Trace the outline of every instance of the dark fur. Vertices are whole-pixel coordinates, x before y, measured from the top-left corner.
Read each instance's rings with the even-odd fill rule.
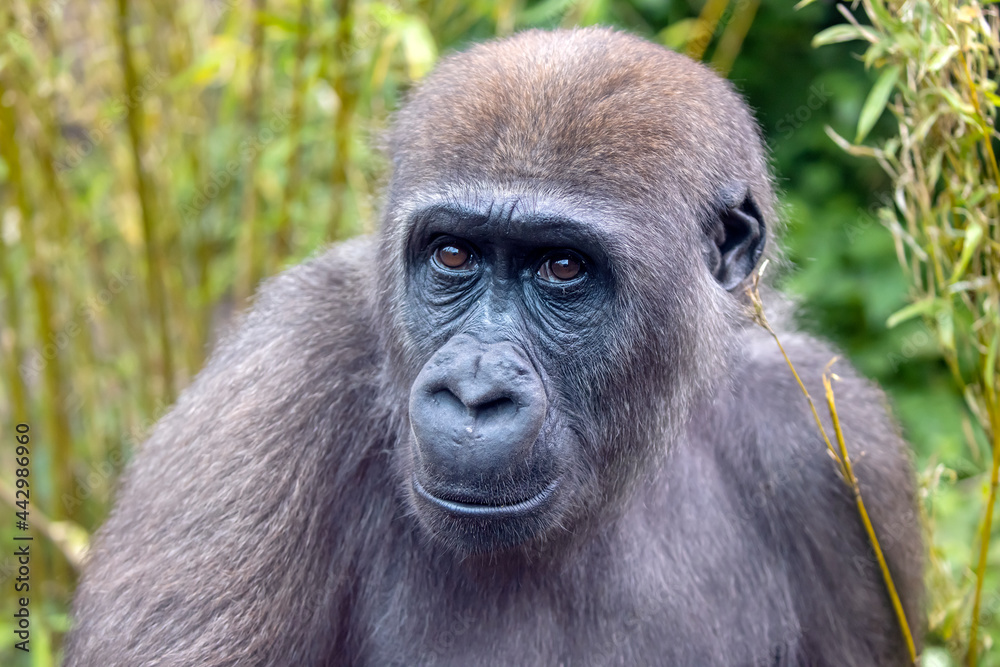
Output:
[[[774,199],[759,134],[744,104],[725,81],[681,56],[618,32],[591,29],[568,32],[529,32],[446,59],[399,113],[391,143],[393,173],[380,237],[348,241],[268,282],[238,333],[225,342],[140,451],[127,473],[115,509],[98,537],[76,599],[67,666],[195,665],[903,665],[906,650],[851,498],[773,341],[747,321],[741,287],[727,292],[708,269],[719,217],[744,199],[774,233]],[[412,380],[450,333],[423,330],[411,304],[412,268],[407,253],[414,212],[439,202],[501,213],[496,235],[526,212],[559,210],[603,235],[614,276],[601,310],[586,313],[585,326],[545,338],[518,324],[509,335],[541,362],[554,413],[579,437],[563,466],[565,487],[532,539],[510,549],[474,554],[447,540],[446,526],[422,515],[408,485],[414,459],[406,406]],[[838,406],[863,492],[915,632],[919,635],[922,550],[906,447],[885,411],[882,392],[839,363]],[[833,351],[808,336],[786,331],[781,338],[815,398],[823,396],[818,380]]]

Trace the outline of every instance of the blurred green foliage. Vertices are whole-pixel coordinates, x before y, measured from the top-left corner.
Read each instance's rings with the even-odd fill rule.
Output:
[[[892,235],[899,261],[911,283],[910,304],[888,317],[889,327],[919,317],[930,331],[973,418],[966,426],[969,451],[988,461],[989,483],[980,532],[971,613],[932,587],[931,609],[935,632],[958,652],[965,652],[968,667],[975,667],[980,652],[979,623],[984,598],[989,605],[997,584],[996,573],[988,569],[995,502],[1000,478],[1000,172],[994,144],[1000,144],[996,127],[998,95],[995,75],[1000,58],[1000,9],[972,0],[959,4],[933,1],[861,0],[869,25],[862,25],[851,13],[840,7],[846,23],[829,28],[813,38],[814,46],[856,40],[866,45],[862,60],[879,74],[862,107],[853,143],[827,128],[827,134],[849,154],[874,159],[892,180],[892,195],[876,212]],[[897,132],[872,146],[862,143],[886,109],[897,120]],[[932,545],[930,580],[952,580],[955,573],[947,561],[937,559],[939,546]],[[965,618],[972,618],[966,634]]]
[[[832,3],[816,3],[797,11],[779,0],[553,0],[506,2],[323,0],[10,0],[0,7],[0,346],[3,377],[0,413],[6,445],[0,448],[0,498],[6,498],[13,476],[13,425],[25,421],[32,428],[32,650],[29,657],[12,649],[14,515],[0,522],[0,664],[55,665],[68,623],[67,610],[82,550],[110,508],[117,475],[132,451],[200,367],[215,337],[233,312],[244,307],[257,281],[315,252],[323,244],[373,229],[386,166],[378,148],[389,118],[407,88],[429,70],[438,57],[473,42],[524,28],[601,24],[616,25],[696,56],[723,70],[757,110],[782,196],[788,264],[780,284],[799,299],[802,325],[838,343],[861,371],[886,387],[916,455],[938,568],[930,586],[929,610],[968,608],[975,532],[982,513],[987,464],[981,447],[970,447],[971,421],[931,332],[915,319],[889,330],[885,320],[906,304],[910,282],[897,263],[892,237],[875,217],[892,186],[877,164],[845,154],[825,135],[824,125],[852,137],[874,77],[857,57],[860,47],[847,42],[813,50],[811,38],[844,20]],[[984,632],[1000,638],[1000,554],[992,550],[983,610]],[[956,665],[940,615],[931,614],[925,664]],[[873,125],[869,142],[891,136],[895,127],[888,114]],[[1000,651],[992,649],[981,664],[1000,665]]]

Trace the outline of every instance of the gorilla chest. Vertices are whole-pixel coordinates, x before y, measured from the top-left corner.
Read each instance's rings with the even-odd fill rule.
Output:
[[[716,551],[702,556],[650,548],[610,569],[577,571],[547,578],[545,582],[510,582],[496,589],[452,580],[445,584],[436,576],[394,587],[381,604],[358,617],[371,619],[362,633],[369,638],[359,664],[378,665],[450,665],[466,667],[480,665],[777,665],[792,653],[798,632],[791,603],[781,582],[763,568],[748,568],[737,561],[748,554],[737,549]]]

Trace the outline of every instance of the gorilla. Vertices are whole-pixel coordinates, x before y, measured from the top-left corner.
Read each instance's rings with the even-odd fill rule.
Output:
[[[775,257],[776,204],[761,136],[745,103],[726,81],[681,55],[609,28],[525,32],[445,58],[399,110],[387,143],[391,168],[378,235],[344,242],[266,282],[251,309],[130,462],[110,518],[97,537],[76,596],[65,661],[70,667],[161,665],[504,665],[862,666],[908,664],[906,646],[847,484],[831,460],[804,398],[773,340],[750,319],[746,289],[763,257]],[[914,633],[921,624],[922,548],[910,459],[878,389],[841,364],[836,389],[841,419],[865,499]],[[832,349],[808,336],[783,327],[781,339],[814,396]],[[780,307],[782,297],[768,289],[765,300]]]

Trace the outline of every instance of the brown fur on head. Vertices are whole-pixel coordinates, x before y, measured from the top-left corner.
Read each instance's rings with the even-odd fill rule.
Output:
[[[593,197],[670,203],[695,216],[733,182],[745,183],[769,223],[774,211],[771,183],[758,129],[747,107],[730,85],[702,64],[636,37],[607,28],[589,28],[566,31],[527,31],[504,40],[478,45],[466,52],[446,58],[419,87],[399,114],[389,143],[394,171],[406,178],[393,180],[392,195],[402,198],[437,182],[466,183],[482,179],[507,183],[530,181],[549,183],[553,188],[568,185]]]

